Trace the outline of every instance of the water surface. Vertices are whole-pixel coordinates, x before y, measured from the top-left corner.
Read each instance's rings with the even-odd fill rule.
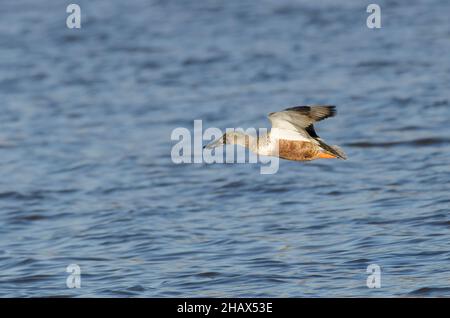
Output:
[[[450,296],[450,215],[450,123],[450,26],[448,1],[381,1],[382,29],[372,31],[366,27],[366,1],[301,1],[77,1],[82,10],[82,28],[76,31],[65,28],[65,3],[46,1],[2,1],[0,22],[0,296],[143,297],[190,296],[280,297],[375,296]],[[258,165],[174,165],[170,159],[172,129],[179,127],[193,128],[193,119],[202,119],[204,127],[268,127],[267,113],[289,106],[321,103],[338,105],[338,117],[319,123],[317,131],[327,142],[341,145],[350,158],[346,161],[282,162],[276,175],[260,175]],[[72,263],[81,266],[81,289],[67,289],[65,268]],[[366,288],[367,265],[378,264],[382,270],[382,288]]]

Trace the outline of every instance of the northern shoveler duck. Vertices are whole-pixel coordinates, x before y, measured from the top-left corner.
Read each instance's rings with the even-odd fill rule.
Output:
[[[243,146],[260,155],[274,156],[289,160],[300,161],[307,161],[324,158],[328,159],[335,158],[346,160],[348,156],[337,146],[331,146],[325,143],[317,134],[314,128],[313,123],[336,115],[336,106],[322,105],[319,106],[299,106],[293,107],[277,112],[270,113],[268,117],[272,125],[270,132],[261,136],[251,136],[239,131],[226,133],[220,138],[204,147],[205,148],[212,148],[220,146],[224,144],[235,144]]]

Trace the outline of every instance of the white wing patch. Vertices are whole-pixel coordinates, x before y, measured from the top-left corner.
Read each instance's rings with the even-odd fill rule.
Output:
[[[310,138],[308,138],[297,131],[279,128],[272,128],[270,132],[270,137],[277,140],[280,139],[288,140],[305,141],[310,142],[313,140]]]

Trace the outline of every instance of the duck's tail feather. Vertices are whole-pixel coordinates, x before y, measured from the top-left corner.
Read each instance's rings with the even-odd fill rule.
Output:
[[[331,146],[328,145],[320,139],[316,139],[318,140],[321,147],[325,152],[340,159],[346,160],[347,158],[347,156],[343,150],[339,147],[335,145]]]
[[[345,160],[347,160],[348,157],[347,156],[343,150],[338,146],[337,145],[334,145],[330,147],[335,151],[333,153],[337,155],[338,158]]]

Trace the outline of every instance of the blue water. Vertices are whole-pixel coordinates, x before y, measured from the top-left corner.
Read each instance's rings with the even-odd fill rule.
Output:
[[[382,28],[377,30],[366,28],[366,1],[164,1],[77,1],[82,11],[82,29],[66,29],[66,4],[60,1],[9,1],[0,3],[0,297],[35,297],[42,296],[97,297],[235,296],[312,297],[343,296],[450,296],[450,56],[450,2],[443,0],[419,1],[378,1],[382,10]],[[338,116],[320,123],[316,130],[328,143],[340,145],[349,155],[348,161],[326,160],[305,163],[281,161],[278,174],[261,176],[258,164],[173,164],[169,153],[175,143],[169,137],[175,127],[193,128],[193,119],[202,119],[204,127],[268,127],[267,113],[297,104],[337,104]],[[66,267],[73,262],[81,267],[81,289],[68,289]],[[368,264],[381,266],[381,289],[371,289],[366,286]]]

